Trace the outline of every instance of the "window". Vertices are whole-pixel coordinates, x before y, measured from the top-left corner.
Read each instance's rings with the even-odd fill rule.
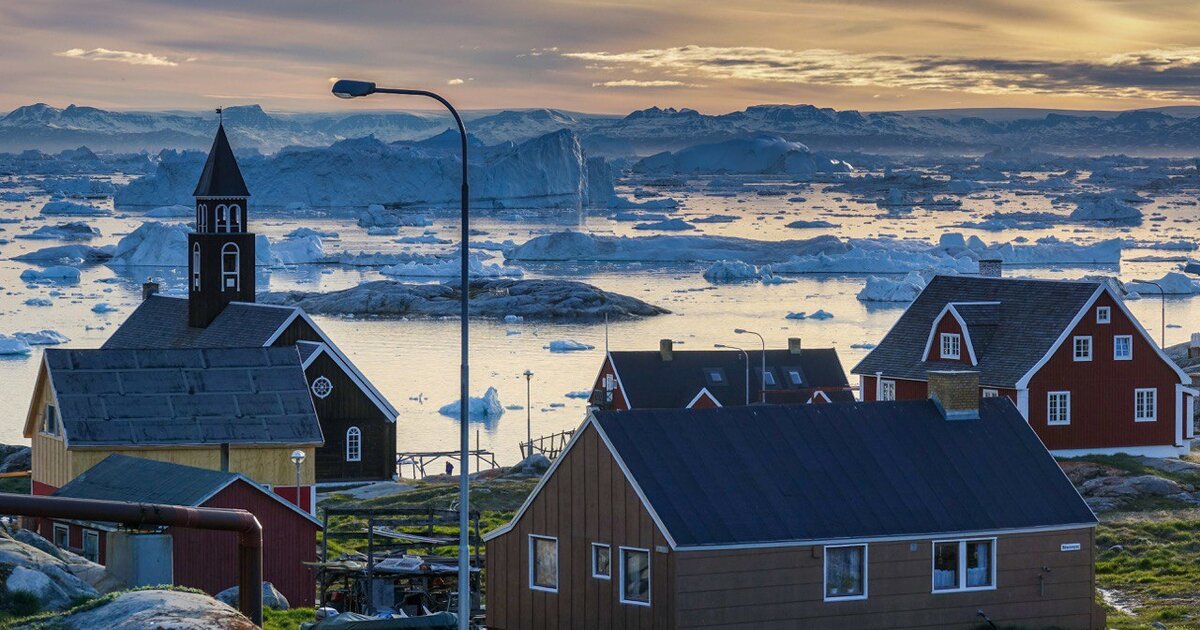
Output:
[[[201,252],[199,243],[195,243],[193,247],[192,256],[192,284],[194,290],[199,290],[201,278]]]
[[[235,232],[241,232],[241,223],[240,215],[241,209],[239,205],[235,204],[230,206],[231,223],[231,227],[230,231]]]
[[[67,549],[69,546],[69,529],[67,525],[56,523],[53,526],[53,541],[55,545],[63,549]]]
[[[1134,393],[1135,397],[1134,421],[1138,422],[1152,422],[1157,420],[1157,390],[1153,388],[1146,388],[1144,389],[1135,389]]]
[[[934,593],[939,592],[991,589],[995,587],[995,572],[994,559],[995,539],[981,540],[941,541],[933,543],[933,566],[932,585]]]
[[[1047,396],[1047,425],[1066,425],[1070,424],[1070,392],[1064,391],[1058,391],[1056,392],[1049,392]]]
[[[940,337],[941,353],[941,358],[946,359],[960,359],[961,349],[961,338],[959,334],[949,333],[942,333]]]
[[[530,589],[557,593],[558,585],[558,540],[554,538],[534,535],[530,535]]]
[[[880,392],[879,401],[892,401],[896,400],[896,383],[892,380],[881,380],[880,387]]]
[[[790,369],[786,371],[792,385],[796,386],[800,386],[804,383],[801,375],[799,371],[795,369]]]
[[[1118,335],[1114,337],[1114,344],[1113,359],[1123,361],[1132,360],[1132,335]]]
[[[776,381],[773,372],[769,371],[770,370],[762,372],[762,378],[764,387],[776,386]]]
[[[1111,307],[1105,306],[1101,306],[1096,308],[1096,324],[1109,324],[1111,321]]]
[[[83,529],[83,556],[88,560],[92,562],[99,562],[99,533],[93,530]]]
[[[320,376],[314,380],[311,386],[311,390],[316,397],[320,399],[325,399],[331,394],[333,387],[332,383],[326,376]]]
[[[982,398],[988,398],[999,397],[999,392],[995,389],[982,389]]]
[[[361,461],[361,430],[357,427],[350,427],[346,433],[346,461],[351,462]]]
[[[722,370],[713,368],[710,368],[705,371],[711,384],[725,384],[725,378]]]
[[[621,595],[620,599],[622,603],[648,606],[650,602],[650,558],[649,551],[645,549],[627,548],[621,548]]]
[[[593,543],[591,548],[592,550],[592,577],[602,579],[611,579],[611,549],[609,545],[597,543]]]
[[[222,249],[222,290],[231,289],[237,291],[240,287],[240,252],[238,246],[233,243],[226,243]]]
[[[217,218],[216,219],[216,232],[226,232],[228,229],[227,206],[223,204],[221,204],[216,207]]]
[[[1073,347],[1074,351],[1073,355],[1074,361],[1092,361],[1092,338],[1089,336],[1077,336],[1073,338]]]
[[[825,601],[842,600],[867,599],[867,547],[863,545],[849,546],[825,547],[825,578]]]
[[[43,424],[42,428],[43,432],[52,435],[58,435],[58,418],[56,406],[47,404],[43,416]]]
[[[197,232],[207,232],[207,208],[206,204],[199,204],[198,209]]]

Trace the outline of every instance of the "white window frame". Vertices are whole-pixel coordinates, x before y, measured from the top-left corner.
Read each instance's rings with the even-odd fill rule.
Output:
[[[653,580],[652,579],[652,555],[649,549],[623,546],[619,548],[619,554],[618,558],[620,563],[619,572],[620,580],[618,585],[620,603],[630,605],[649,607],[651,605]],[[647,558],[647,586],[646,601],[630,600],[626,599],[625,594],[625,552],[636,552],[645,553]]]
[[[53,523],[52,528],[52,542],[58,547],[64,549],[69,549],[70,540],[69,538],[70,530],[68,525],[59,523]],[[60,532],[63,532],[65,543],[60,545],[58,541]]]
[[[982,388],[981,398],[995,398],[999,397],[999,390],[991,388]]]
[[[85,528],[83,531],[83,543],[81,551],[84,558],[97,563],[99,562],[99,551],[100,547],[99,542],[99,532]],[[88,550],[87,552],[89,539],[94,540],[95,542],[95,552],[94,557],[89,557]]]
[[[362,447],[362,441],[361,430],[356,426],[350,426],[346,432],[345,457],[347,462],[357,462],[361,461]],[[354,448],[351,447],[353,443]]]
[[[803,386],[803,379],[799,371],[800,370],[792,369],[787,370],[789,379],[794,386]]]
[[[1098,306],[1096,309],[1096,324],[1111,324],[1111,307],[1107,306]]]
[[[315,379],[310,386],[310,391],[319,399],[323,400],[329,397],[333,391],[333,385],[330,379],[323,375],[322,375]],[[320,393],[324,390],[324,394]]]
[[[224,204],[218,204],[216,207],[216,223],[215,228],[217,233],[228,232],[228,218],[227,213],[228,207]]]
[[[221,267],[221,288],[222,292],[232,289],[236,291],[240,290],[240,249],[236,243],[229,242],[222,246],[220,263]],[[228,271],[225,269],[226,263],[226,257],[232,253],[234,264],[234,271]],[[230,278],[233,280],[232,288],[229,283]]]
[[[828,545],[824,547],[823,555],[823,579],[822,583],[824,602],[856,601],[868,599],[869,569],[869,552],[867,544],[850,544],[848,545]],[[828,589],[828,550],[843,548],[862,548],[862,595],[830,596]]]
[[[938,540],[933,541],[930,548],[931,552],[930,568],[931,594],[957,593],[996,590],[998,573],[996,564],[997,556],[997,537],[979,538]],[[939,589],[935,588],[936,549],[939,544],[951,544],[958,543],[958,587],[951,589]],[[966,586],[967,580],[967,556],[966,549],[967,543],[988,542],[990,546],[989,570],[990,574],[989,585],[972,587]]]
[[[243,231],[241,217],[240,218],[241,209],[239,204],[232,204],[229,206],[230,212],[230,221],[229,223],[230,227],[229,232],[239,233]]]
[[[1157,388],[1136,388],[1134,391],[1134,422],[1156,422],[1158,418],[1157,416],[1158,406],[1158,392]],[[1151,411],[1152,415],[1148,417],[1143,417],[1139,415],[1139,396],[1145,394],[1150,394],[1152,406]]]
[[[1118,361],[1131,361],[1133,358],[1133,335],[1115,335],[1113,338],[1113,360]],[[1121,339],[1127,340],[1128,346],[1128,354],[1124,356],[1119,355],[1117,351],[1118,347],[1117,342]]]
[[[769,387],[777,386],[777,382],[773,373],[773,372],[769,370],[765,371],[760,371],[762,376],[762,380],[764,388]]]
[[[611,545],[602,543],[591,543],[591,573],[593,578],[607,580],[611,581],[612,565]],[[597,551],[604,550],[608,551],[609,559],[608,574],[601,574],[597,572]]]
[[[1093,341],[1091,336],[1083,335],[1079,336],[1074,336],[1072,342],[1072,354],[1074,362],[1087,362],[1092,361],[1093,353]],[[1080,355],[1080,342],[1086,342],[1086,355]]]
[[[553,593],[557,593],[560,580],[560,569],[559,542],[557,537],[530,534],[528,547],[529,549],[529,569],[528,582],[531,590]],[[546,540],[554,542],[555,564],[555,574],[554,587],[541,586],[535,583],[536,561],[536,540]]]
[[[880,384],[880,392],[879,401],[896,401],[896,380],[891,380],[881,379]],[[890,390],[890,397],[889,394],[889,388]]]
[[[1066,426],[1071,424],[1071,391],[1051,391],[1047,393],[1047,414],[1046,421],[1048,426]],[[1053,404],[1054,396],[1065,395],[1065,402],[1066,416],[1065,420],[1053,420]]]
[[[207,204],[199,204],[198,209],[197,232],[207,232]]]
[[[940,357],[944,359],[961,359],[961,335],[954,333],[940,333]]]
[[[201,285],[201,250],[199,242],[193,244],[192,253],[192,284],[194,290],[199,290]]]

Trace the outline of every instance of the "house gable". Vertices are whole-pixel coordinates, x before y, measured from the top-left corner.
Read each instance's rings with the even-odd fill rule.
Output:
[[[606,353],[606,358],[602,365],[593,387],[593,395],[590,404],[601,407],[605,400],[594,400],[596,392],[607,392],[606,379],[612,378],[612,391],[611,408],[618,410],[627,410],[631,408],[623,382],[617,369],[615,360],[611,353]]]
[[[718,400],[712,395],[707,388],[702,388],[686,406],[686,408],[690,409],[694,408],[698,409],[713,408],[722,406]]]
[[[978,356],[971,335],[970,327],[957,306],[967,306],[998,305],[998,302],[979,302],[977,303],[948,303],[934,319],[929,333],[921,360],[925,362],[934,361],[955,361],[974,366],[978,365]],[[950,335],[959,335],[959,354],[957,358],[943,355],[941,338],[943,334]]]

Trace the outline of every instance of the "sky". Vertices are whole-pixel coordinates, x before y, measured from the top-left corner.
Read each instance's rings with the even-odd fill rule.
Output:
[[[336,101],[328,94],[332,78],[358,78],[392,86],[438,90],[462,109],[549,107],[576,111],[620,114],[651,106],[689,108],[718,114],[764,103],[800,103],[864,111],[980,107],[1032,107],[1106,110],[1200,104],[1200,3],[1193,0],[204,0],[5,0],[0,3],[0,112],[36,102],[132,110],[197,109],[256,103],[271,111],[331,111],[346,108],[400,109],[423,106],[390,97]]]

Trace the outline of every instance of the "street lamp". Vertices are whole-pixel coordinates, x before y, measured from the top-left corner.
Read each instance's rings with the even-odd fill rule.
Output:
[[[1135,283],[1146,284],[1150,284],[1155,286],[1159,289],[1160,293],[1161,314],[1160,315],[1160,347],[1164,349],[1166,348],[1165,343],[1165,292],[1164,288],[1159,282],[1148,280],[1134,280]]]
[[[762,386],[760,392],[760,402],[766,404],[766,384],[765,380],[766,370],[766,351],[765,340],[761,334],[741,328],[738,328],[733,331],[736,334],[749,334],[757,336],[762,344],[761,367],[760,381]]]
[[[745,404],[749,406],[750,379],[749,362],[749,356],[747,351],[739,347],[726,344],[714,344],[714,348],[737,350],[741,353],[745,361]]]
[[[525,451],[526,468],[532,467],[532,463],[529,459],[532,454],[531,412],[531,379],[533,372],[527,369],[523,374],[527,382],[527,402],[526,406],[527,414],[527,443]]]
[[[290,458],[295,465],[296,483],[296,503],[297,507],[303,510],[301,503],[301,467],[306,458],[305,453],[301,450],[297,449],[291,453]]]
[[[469,408],[468,316],[469,300],[469,205],[467,135],[463,121],[454,107],[442,96],[426,90],[382,88],[371,82],[348,80],[336,81],[331,92],[341,98],[354,98],[379,93],[422,96],[438,101],[447,109],[454,119],[461,137],[461,221],[460,274],[460,327],[461,331],[460,400],[459,416],[460,428],[460,489],[458,588],[459,593],[458,626],[460,630],[468,630],[470,613],[469,486],[469,470],[466,464],[469,458],[470,442],[468,422]]]

